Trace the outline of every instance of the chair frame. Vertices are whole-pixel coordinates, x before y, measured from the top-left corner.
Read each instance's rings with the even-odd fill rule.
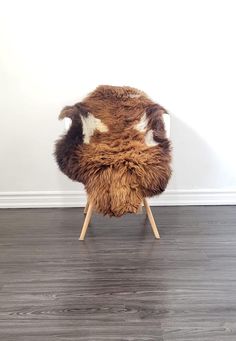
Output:
[[[93,210],[93,206],[92,202],[87,201],[86,207],[84,209],[85,218],[80,235],[79,240],[82,241],[86,238],[85,237],[89,223],[90,222]],[[150,207],[148,203],[146,198],[144,198],[143,201],[144,206],[146,210],[147,215],[154,235],[156,239],[160,239],[160,235],[156,224]]]

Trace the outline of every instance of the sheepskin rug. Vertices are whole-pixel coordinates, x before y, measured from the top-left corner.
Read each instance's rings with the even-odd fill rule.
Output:
[[[171,146],[166,134],[163,115],[167,113],[165,109],[151,100],[144,92],[131,87],[99,86],[81,102],[65,107],[60,114],[59,119],[69,117],[72,121],[70,128],[56,143],[55,154],[56,160],[60,170],[72,180],[82,182],[88,194],[88,199],[93,203],[95,211],[112,216],[120,216],[127,213],[137,213],[144,197],[150,197],[162,193],[165,189],[171,174]]]

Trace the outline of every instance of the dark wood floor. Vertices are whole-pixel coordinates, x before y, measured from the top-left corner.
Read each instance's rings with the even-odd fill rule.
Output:
[[[162,207],[153,209],[159,228],[161,240],[155,240],[152,235],[150,226],[144,215],[131,215],[120,218],[108,218],[97,215],[93,217],[85,242],[77,241],[83,219],[82,209],[13,209],[0,211],[0,341],[54,341],[58,340],[75,341],[132,341],[136,340],[153,341],[190,340],[213,341],[236,340],[236,207],[227,207]]]

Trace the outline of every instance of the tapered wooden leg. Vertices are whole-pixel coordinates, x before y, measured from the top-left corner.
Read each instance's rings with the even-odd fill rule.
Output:
[[[79,239],[80,240],[84,240],[88,226],[91,218],[93,207],[92,203],[90,202],[88,206],[87,212],[85,218],[83,226],[81,232]]]
[[[84,214],[86,214],[88,210],[89,202],[89,201],[88,199],[86,205],[84,209]]]
[[[154,235],[156,239],[160,239],[160,237],[155,221],[151,210],[145,197],[143,200],[146,211],[152,228]]]

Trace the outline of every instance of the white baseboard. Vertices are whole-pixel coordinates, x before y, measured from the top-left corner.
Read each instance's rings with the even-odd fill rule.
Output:
[[[0,208],[25,208],[70,207],[81,207],[85,206],[86,200],[86,195],[84,191],[27,191],[23,192],[0,192]],[[201,190],[167,190],[162,195],[154,197],[150,199],[150,204],[154,206],[168,206],[191,205],[236,205],[236,190],[225,190],[203,189]]]

